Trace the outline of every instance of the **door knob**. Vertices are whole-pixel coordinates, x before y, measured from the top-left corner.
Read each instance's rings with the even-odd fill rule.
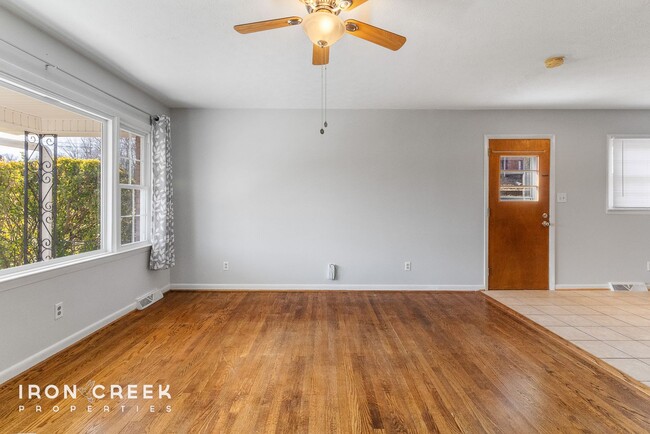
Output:
[[[550,227],[550,223],[547,221],[543,221],[542,224],[542,226],[546,227]]]
[[[548,213],[543,213],[542,216],[545,220],[547,218],[549,217]]]

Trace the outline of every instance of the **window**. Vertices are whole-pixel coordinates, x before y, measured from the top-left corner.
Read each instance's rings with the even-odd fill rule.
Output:
[[[147,214],[147,209],[145,201],[147,194],[143,155],[146,144],[145,136],[121,129],[119,145],[120,158],[119,171],[120,197],[120,245],[125,245],[140,242],[146,240]]]
[[[500,159],[500,201],[539,201],[539,157],[535,156],[502,156]]]
[[[645,137],[619,136],[609,136],[608,202],[608,211],[650,211],[650,136]]]
[[[100,250],[102,246],[102,156],[106,121],[40,98],[0,86],[0,270],[38,263]]]

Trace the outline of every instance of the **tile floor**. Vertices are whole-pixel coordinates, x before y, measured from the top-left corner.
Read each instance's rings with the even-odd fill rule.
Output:
[[[604,290],[584,291],[488,291],[484,293],[611,365],[630,376],[650,387],[650,292],[629,292],[621,293]]]

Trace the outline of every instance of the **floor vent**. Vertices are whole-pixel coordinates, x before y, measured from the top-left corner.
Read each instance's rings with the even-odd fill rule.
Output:
[[[159,290],[154,290],[137,299],[136,300],[137,309],[142,310],[163,298],[163,293]]]
[[[624,291],[633,292],[647,292],[648,288],[644,282],[609,282],[610,290],[620,292],[626,292]]]

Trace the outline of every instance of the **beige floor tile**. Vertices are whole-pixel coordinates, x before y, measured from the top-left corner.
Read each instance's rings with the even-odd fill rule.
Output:
[[[601,313],[589,307],[583,306],[573,305],[569,305],[571,306],[564,306],[562,307],[570,313],[570,314],[589,315],[600,315]]]
[[[498,299],[505,297],[507,297],[507,292],[505,291],[492,290],[490,291],[489,291],[484,292],[491,297]]]
[[[527,317],[545,327],[559,336],[572,342],[595,356],[604,360],[629,375],[650,386],[650,293],[630,293],[603,291],[503,291],[496,297]]]
[[[602,315],[590,315],[586,316],[587,318],[601,326],[605,326],[609,327],[614,326],[629,326],[629,324],[614,318],[608,315],[600,314]]]
[[[585,350],[595,356],[601,358],[630,358],[632,357],[623,352],[603,342],[599,341],[570,341],[574,344]]]
[[[579,301],[575,301],[577,297],[564,297],[560,296],[562,297],[556,297],[552,298],[553,304],[559,306],[575,306],[580,305]]]
[[[637,359],[628,359],[606,358],[603,360],[621,371],[642,382],[650,382],[650,366],[642,361]]]
[[[650,358],[650,346],[645,345],[638,341],[622,341],[604,340],[603,342],[633,357],[638,358]]]
[[[574,327],[566,326],[544,326],[551,331],[564,339],[572,341],[579,341],[596,340],[596,338],[581,331]]]
[[[608,299],[607,302],[608,305],[621,308],[633,305],[635,301],[631,300],[613,299]]]
[[[618,319],[631,325],[637,326],[650,327],[650,320],[636,315],[630,314],[623,315],[615,314],[610,316],[614,317],[612,318]]]
[[[650,306],[643,306],[644,310],[645,311],[641,311],[641,309],[639,309],[639,313],[636,314],[647,319],[649,319],[650,317]]]
[[[597,327],[577,327],[579,330],[588,334],[599,340],[619,340],[621,341],[630,340],[630,338],[606,327],[599,326]]]
[[[552,299],[544,298],[534,298],[536,299],[532,299],[529,301],[530,305],[535,306],[555,306]]]
[[[499,301],[509,306],[527,305],[525,304],[527,304],[526,300],[522,299],[523,298],[509,297],[502,297],[498,299],[500,300]]]
[[[621,314],[625,316],[626,312],[618,307],[604,305],[600,305],[598,306],[591,306],[590,308],[596,311],[606,315]]]
[[[603,304],[603,301],[599,299],[586,297],[582,296],[584,297],[577,297],[573,300],[575,301],[577,305],[590,306],[598,306]]]
[[[519,305],[521,306],[508,306],[511,307],[516,311],[522,314],[542,314],[544,313],[537,308],[532,306],[523,305]]]
[[[640,340],[638,341],[646,340],[650,340],[650,327],[636,327],[627,325],[629,326],[618,327],[620,326],[610,326],[609,328],[634,340]]]
[[[571,312],[560,306],[552,305],[550,306],[536,306],[537,309],[546,314],[553,315],[571,315]]]
[[[644,306],[635,305],[632,305],[628,306],[621,306],[619,307],[620,309],[625,311],[625,312],[641,316],[646,317],[650,315],[650,307]]]
[[[566,324],[550,315],[542,314],[544,315],[534,314],[527,314],[526,317],[543,326],[566,326]]]
[[[588,318],[588,316],[576,315],[552,315],[557,319],[569,325],[574,326],[598,326],[598,324]]]

